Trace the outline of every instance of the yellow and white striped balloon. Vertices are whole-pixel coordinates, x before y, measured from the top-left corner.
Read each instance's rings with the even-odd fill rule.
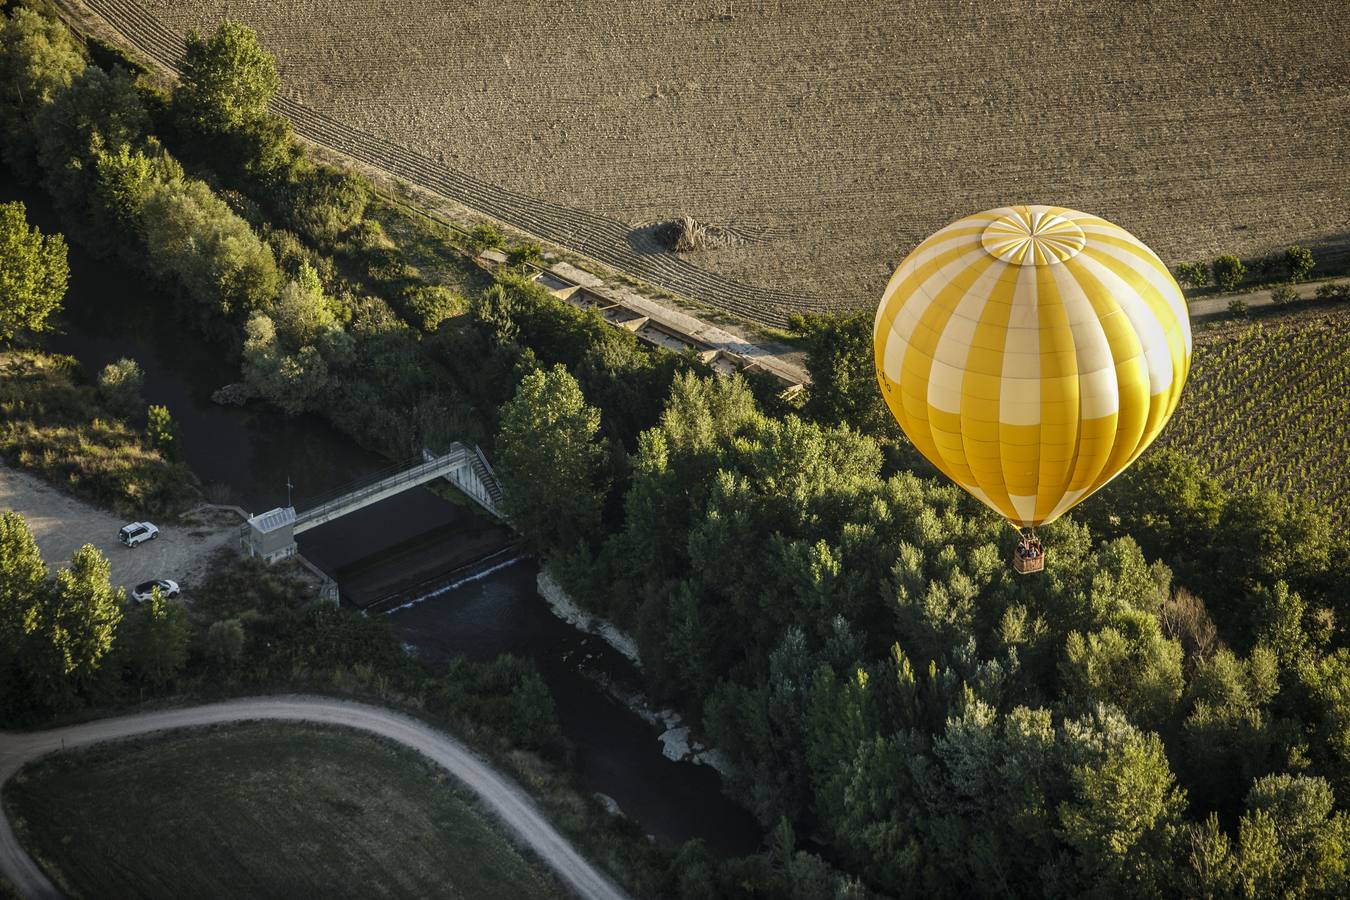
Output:
[[[890,280],[877,311],[874,334],[876,371],[887,406],[918,450],[952,480],[1017,526],[1032,527],[1052,521],[1120,473],[1156,438],[1175,409],[1189,369],[1192,346],[1187,308],[1181,291],[1160,259],[1129,232],[1099,217],[1062,207],[1020,204],[962,217],[925,240],[906,258]]]

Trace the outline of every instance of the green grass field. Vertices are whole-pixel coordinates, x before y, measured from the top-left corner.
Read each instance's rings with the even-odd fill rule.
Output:
[[[4,803],[27,848],[70,896],[176,898],[348,897],[551,898],[564,895],[553,876],[502,837],[501,828],[476,809],[448,777],[415,754],[363,735],[302,725],[257,724],[217,730],[185,732],[50,757],[25,770],[6,787]]]
[[[1312,497],[1329,507],[1340,522],[1350,521],[1350,361],[1350,306],[1323,306],[1265,316],[1251,322],[1232,321],[1197,331],[1190,379],[1163,443],[1195,456],[1225,485]]]

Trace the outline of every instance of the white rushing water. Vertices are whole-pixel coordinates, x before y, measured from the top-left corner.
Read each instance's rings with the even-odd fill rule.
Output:
[[[394,608],[384,611],[386,615],[411,607],[426,600],[437,597],[456,589],[466,584],[481,580],[494,573],[522,561],[527,556],[521,555],[496,564],[479,572],[447,584]]]

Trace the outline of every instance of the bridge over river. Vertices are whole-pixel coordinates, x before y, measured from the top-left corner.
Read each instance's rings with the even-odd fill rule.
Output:
[[[443,477],[494,516],[504,518],[501,508],[502,490],[491,467],[479,449],[455,442],[447,453],[439,456],[425,449],[420,457],[405,461],[307,502],[301,511],[294,506],[280,507],[249,517],[243,532],[243,548],[251,555],[260,556],[270,562],[295,555],[297,546],[294,536],[408,490]]]

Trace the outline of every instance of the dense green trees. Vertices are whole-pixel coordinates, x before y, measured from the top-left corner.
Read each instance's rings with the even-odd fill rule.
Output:
[[[846,316],[834,316],[811,314],[790,317],[790,327],[805,339],[809,368],[812,374],[807,412],[820,421],[832,424],[846,423],[861,430],[874,433],[895,431],[895,426],[877,389],[876,365],[873,348],[874,316],[868,313],[857,313]]]
[[[20,202],[0,203],[0,343],[10,342],[21,330],[39,332],[47,328],[47,320],[60,306],[65,294],[68,278],[67,248],[63,237],[58,234],[44,236],[36,227],[29,229],[24,205]]]
[[[0,150],[6,163],[18,174],[29,177],[35,170],[34,149],[37,133],[34,127],[35,115],[84,69],[85,63],[74,37],[63,24],[20,5],[0,20],[0,106]]]
[[[698,711],[707,734],[737,762],[736,791],[767,826],[782,819],[818,831],[871,886],[899,895],[1160,896],[1178,885],[1258,877],[1254,846],[1243,859],[1240,830],[1205,830],[1209,810],[1233,823],[1256,779],[1285,770],[1344,778],[1347,741],[1300,742],[1300,727],[1349,721],[1344,656],[1319,656],[1331,634],[1314,611],[1345,583],[1323,515],[1273,496],[1229,495],[1177,453],[1151,453],[1083,512],[1109,541],[1094,545],[1091,530],[1066,519],[1044,531],[1054,559],[1041,579],[1015,579],[1002,560],[1007,534],[1001,523],[954,489],[904,473],[887,475],[873,439],[816,422],[765,416],[740,382],[688,375],[677,376],[658,426],[642,433],[630,462],[622,523],[585,567],[559,569],[574,591],[636,632],[652,689]],[[1195,591],[1217,604],[1217,629]],[[1318,818],[1315,793],[1297,794]],[[1177,565],[1182,589],[1159,556]]]
[[[76,551],[68,567],[59,570],[51,580],[26,524],[16,512],[0,513],[0,671],[0,710],[11,716],[35,709],[61,709],[95,689],[122,618],[122,594],[109,584],[109,563],[89,544]]]

